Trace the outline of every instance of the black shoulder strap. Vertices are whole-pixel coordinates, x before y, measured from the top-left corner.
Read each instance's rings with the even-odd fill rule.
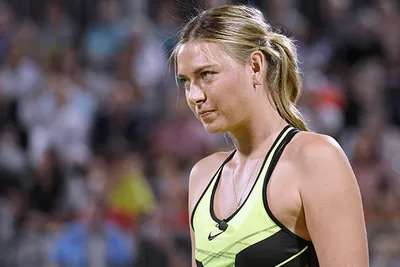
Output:
[[[221,174],[221,171],[224,166],[230,161],[236,152],[236,148],[224,161],[217,170],[211,179],[198,200],[195,205],[191,214],[190,222],[191,224],[192,229],[194,232],[193,218],[194,220],[194,214],[200,202],[209,188],[213,181],[218,178]]]
[[[281,229],[297,239],[298,237],[284,226],[284,225],[280,223],[278,219],[274,216],[269,208],[266,191],[268,183],[277,164],[283,152],[286,147],[297,133],[300,132],[298,129],[293,128],[285,137],[279,145],[274,154],[270,164],[268,167],[263,186],[263,200],[264,206],[269,216]]]

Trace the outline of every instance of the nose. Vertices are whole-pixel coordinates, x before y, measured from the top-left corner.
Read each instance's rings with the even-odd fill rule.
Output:
[[[190,86],[190,90],[188,92],[188,99],[191,104],[199,104],[203,103],[206,99],[206,96],[204,92],[200,87],[196,85],[192,82]]]

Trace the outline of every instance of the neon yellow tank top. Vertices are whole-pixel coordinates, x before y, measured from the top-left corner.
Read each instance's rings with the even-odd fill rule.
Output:
[[[225,165],[233,156],[235,151],[229,156],[217,171],[200,198],[192,213],[191,222],[195,239],[195,257],[197,266],[216,267],[226,267],[230,266],[241,267],[267,267],[271,266],[300,267],[319,267],[317,257],[312,243],[299,237],[283,226],[273,215],[268,206],[266,195],[266,187],[269,179],[285,147],[298,131],[292,127],[287,126],[282,131],[267,154],[257,178],[248,196],[238,210],[229,217],[222,220],[215,215],[213,205],[215,192],[218,185],[222,170]]]

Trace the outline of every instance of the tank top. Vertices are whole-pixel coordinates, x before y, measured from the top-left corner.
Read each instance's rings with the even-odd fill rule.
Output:
[[[232,157],[236,151],[232,152],[219,168],[211,180],[195,206],[191,218],[191,226],[193,230],[195,239],[195,257],[197,266],[214,267],[277,267],[281,266],[288,267],[319,267],[315,250],[312,242],[303,239],[289,230],[275,218],[268,206],[266,194],[267,184],[276,165],[285,148],[290,141],[299,131],[293,127],[287,126],[281,132],[267,154],[256,179],[246,199],[232,215],[222,220],[217,217],[214,212],[214,198],[223,168]]]

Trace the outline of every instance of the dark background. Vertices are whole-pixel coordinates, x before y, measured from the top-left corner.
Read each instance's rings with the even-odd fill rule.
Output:
[[[0,4],[0,267],[22,266],[190,266],[190,241],[188,235],[187,195],[188,175],[193,164],[206,155],[218,150],[228,150],[232,147],[228,136],[208,135],[186,106],[183,93],[177,89],[168,57],[176,41],[175,35],[186,19],[198,9],[224,4],[222,0],[197,1],[93,0],[2,0]],[[296,40],[303,77],[303,93],[298,105],[312,130],[330,135],[337,139],[350,159],[360,185],[367,224],[371,257],[371,267],[400,266],[400,56],[400,3],[394,0],[298,0],[235,1],[249,3],[262,9],[271,24]],[[114,253],[112,247],[119,247]]]

